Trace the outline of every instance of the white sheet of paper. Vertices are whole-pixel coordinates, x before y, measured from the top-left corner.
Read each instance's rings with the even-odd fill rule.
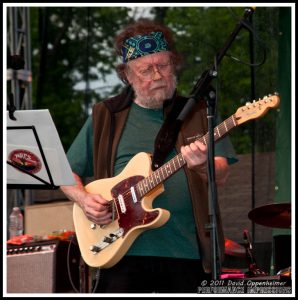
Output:
[[[7,127],[19,127],[16,129],[7,129],[7,158],[8,162],[14,151],[23,151],[31,153],[41,162],[40,167],[32,174],[44,180],[50,184],[50,179],[45,167],[45,162],[39,149],[37,141],[32,129],[24,129],[18,128],[24,126],[34,126],[38,136],[51,175],[55,186],[66,185],[74,185],[75,181],[73,177],[71,168],[60,140],[57,130],[50,114],[49,110],[22,110],[13,112],[16,119],[16,121],[10,119],[7,112]],[[45,185],[42,182],[10,165],[7,165],[7,184],[36,184]]]

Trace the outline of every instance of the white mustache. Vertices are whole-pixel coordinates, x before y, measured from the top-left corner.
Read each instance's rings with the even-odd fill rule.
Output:
[[[150,91],[151,90],[158,88],[163,88],[167,86],[168,85],[164,82],[163,82],[156,84],[150,87]]]
[[[167,82],[165,80],[161,79],[158,81],[153,83],[154,85],[150,87],[149,91],[150,89],[150,91],[157,88],[166,88],[167,86]],[[177,79],[175,75],[173,73],[172,77],[173,76],[172,78],[174,82],[175,87],[177,83]]]

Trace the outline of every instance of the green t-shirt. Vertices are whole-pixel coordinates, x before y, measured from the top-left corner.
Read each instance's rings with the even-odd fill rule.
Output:
[[[135,255],[158,256],[182,258],[199,258],[199,252],[197,242],[195,224],[192,210],[192,206],[186,179],[183,168],[164,182],[165,191],[153,200],[153,208],[159,207],[170,211],[171,215],[170,219],[164,226],[143,232],[132,245],[127,255]],[[115,175],[120,173],[134,155],[140,152],[146,152],[153,153],[154,147],[154,141],[164,121],[163,114],[163,109],[147,109],[133,104],[129,113],[117,151],[114,169]],[[176,155],[174,149],[167,158],[168,160]]]
[[[171,216],[168,222],[164,225],[158,228],[144,231],[135,241],[127,253],[127,255],[158,256],[195,259],[200,257],[197,240],[195,224],[186,176],[182,167],[182,169],[173,175],[164,182],[165,191],[153,200],[153,208],[162,208],[170,211]],[[149,109],[143,108],[133,103],[130,110],[117,150],[114,168],[115,175],[119,174],[133,157],[135,155],[140,152],[144,152],[153,153],[155,138],[161,127],[164,120],[163,109]],[[92,163],[93,153],[93,134],[91,116],[86,122],[76,139],[68,151],[67,156],[73,171],[82,177],[93,176],[93,167]],[[234,162],[235,154],[228,138],[224,138],[215,144],[215,155],[227,157],[230,163]],[[177,154],[174,149],[166,159],[167,161]]]

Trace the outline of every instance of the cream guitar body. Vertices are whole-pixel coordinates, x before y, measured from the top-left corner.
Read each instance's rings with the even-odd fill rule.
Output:
[[[143,197],[142,201],[134,201],[129,188],[131,184],[135,184],[140,180],[149,176],[151,172],[151,160],[149,154],[142,152],[132,158],[123,171],[117,176],[112,178],[97,180],[90,183],[84,188],[90,193],[95,194],[99,194],[106,199],[119,199],[117,197],[128,190],[128,195],[125,193],[126,210],[122,209],[113,203],[115,210],[115,220],[102,228],[94,224],[86,218],[82,209],[76,204],[74,204],[73,215],[75,222],[75,229],[80,247],[81,253],[84,260],[89,266],[107,268],[111,267],[120,260],[127,251],[136,238],[144,231],[153,228],[159,227],[166,223],[170,216],[168,211],[160,208],[152,209],[152,202],[158,195],[164,191],[162,183],[160,184]],[[93,246],[105,246],[100,252],[90,251]],[[104,241],[112,237],[115,233],[114,241],[107,243]],[[116,237],[120,227],[124,230],[117,239]]]

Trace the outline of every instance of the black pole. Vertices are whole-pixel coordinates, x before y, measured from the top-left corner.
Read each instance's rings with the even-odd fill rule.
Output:
[[[251,157],[252,161],[251,170],[251,182],[252,186],[251,205],[251,209],[255,209],[255,120],[253,120],[251,124],[251,143],[252,141],[251,150]],[[250,55],[251,69],[250,67],[251,75],[251,99],[255,99],[256,94],[255,91],[255,73],[254,64],[255,60],[254,49],[254,43],[253,34],[250,30],[249,35],[249,43]],[[255,238],[255,225],[253,221],[252,224],[252,243],[254,246]],[[250,18],[250,22],[252,25],[253,20],[251,15]]]
[[[86,25],[87,29],[86,44],[86,55],[85,74],[85,83],[86,81],[85,93],[84,97],[85,97],[84,101],[85,111],[85,115],[87,118],[89,114],[90,94],[90,86],[89,69],[90,65],[89,67],[90,46],[90,39],[91,25],[90,7],[87,7]]]
[[[216,111],[215,104],[217,95],[211,90],[210,85],[211,82],[217,75],[218,66],[239,32],[244,25],[244,21],[251,16],[254,11],[253,7],[246,9],[243,17],[237,24],[224,46],[216,56],[214,65],[209,69],[205,70],[197,82],[191,93],[190,98],[177,118],[179,121],[183,121],[196,103],[202,99],[207,98],[207,104],[208,110],[207,114],[208,120],[208,130],[209,134],[208,145],[208,173],[209,211],[210,223],[205,225],[207,229],[211,231],[212,257],[213,257],[212,266],[212,279],[216,280],[220,279],[221,266],[220,265],[220,249],[217,224],[217,212],[216,210],[218,206],[217,199],[217,194],[215,177],[214,158],[214,112]]]
[[[196,102],[200,101],[204,97],[208,87],[211,82],[217,75],[217,67],[226,53],[228,49],[231,45],[235,39],[240,30],[244,27],[243,22],[245,20],[254,12],[254,8],[247,8],[243,17],[237,24],[234,29],[227,41],[219,53],[216,54],[216,58],[215,63],[210,69],[205,70],[195,85],[188,100],[188,101],[179,115],[177,119],[180,120],[184,120],[188,114],[192,109]]]
[[[207,226],[211,232],[212,252],[213,261],[212,268],[212,278],[216,280],[220,278],[221,265],[220,254],[220,248],[218,236],[217,215],[218,217],[217,204],[217,190],[215,178],[214,148],[214,134],[209,134],[207,149],[208,148],[207,164],[208,168],[208,202],[210,222]],[[207,98],[207,108],[208,128],[208,132],[213,132],[215,125],[216,95],[215,91],[209,91]]]

